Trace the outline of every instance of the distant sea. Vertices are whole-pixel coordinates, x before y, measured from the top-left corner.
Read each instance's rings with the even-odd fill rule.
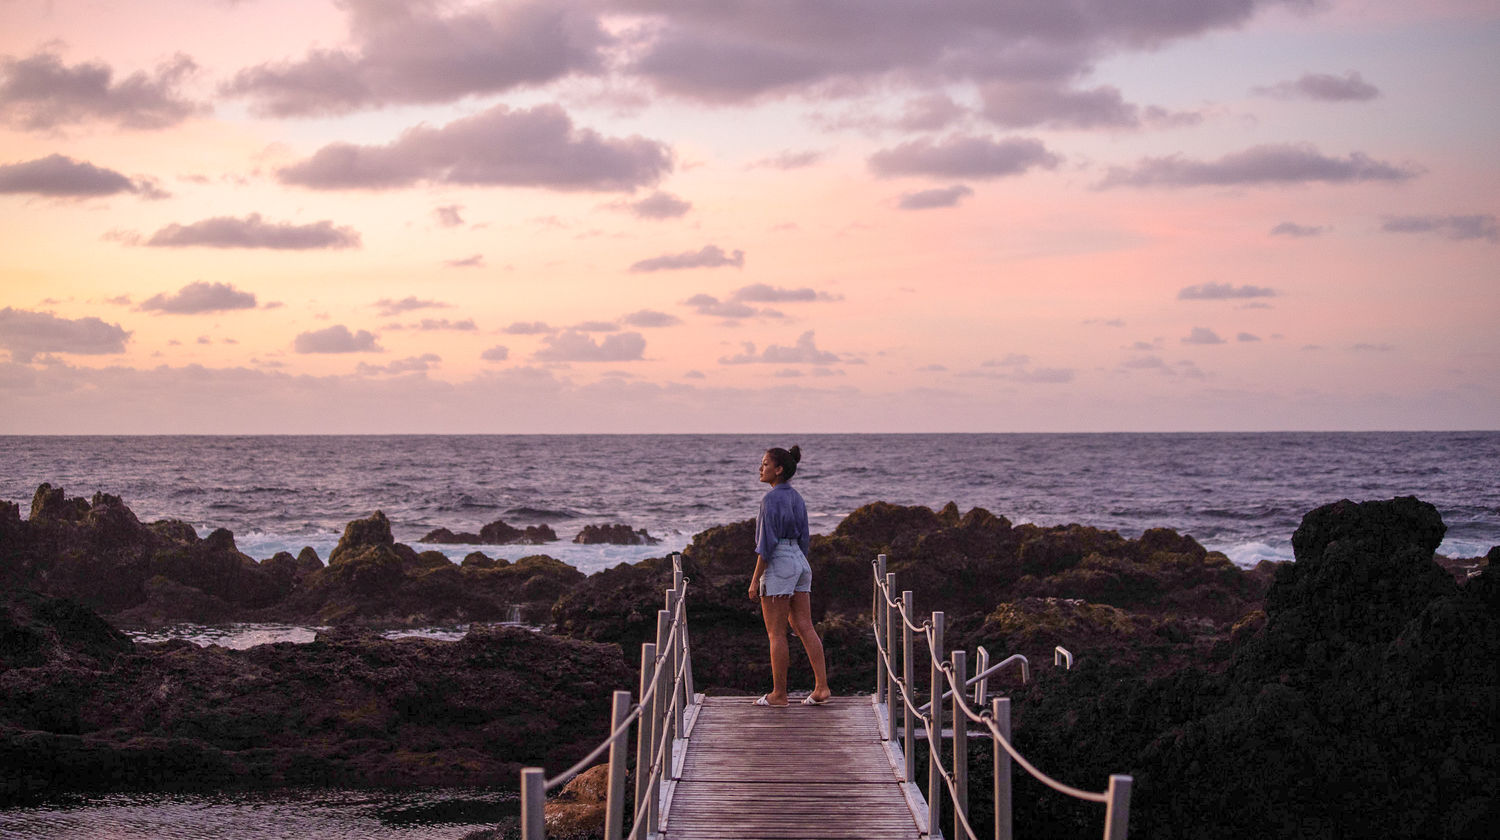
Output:
[[[0,498],[20,502],[24,516],[37,485],[47,481],[73,495],[119,494],[143,521],[174,517],[192,523],[203,536],[216,527],[231,529],[241,550],[258,559],[310,545],[326,560],[347,521],[384,510],[398,540],[412,544],[434,527],[473,532],[497,518],[517,526],[548,523],[563,540],[543,546],[482,547],[492,557],[545,552],[587,572],[679,549],[702,529],[751,518],[764,487],[755,480],[760,454],[767,446],[801,444],[805,455],[795,483],[806,499],[815,532],[830,532],[852,509],[877,500],[907,505],[983,507],[1019,523],[1092,525],[1134,536],[1151,527],[1173,527],[1248,568],[1263,560],[1292,560],[1290,538],[1305,512],[1329,502],[1414,495],[1437,506],[1449,528],[1440,552],[1452,556],[1480,556],[1500,540],[1500,432],[1401,433],[858,435],[127,437],[0,437]],[[495,791],[364,792],[331,790],[205,795],[155,794],[68,796],[30,807],[0,811],[0,839],[36,840],[70,837],[151,838],[455,838],[515,811],[514,794]],[[263,641],[312,639],[315,627],[199,628],[181,631],[194,641],[240,647]],[[644,529],[664,541],[649,547],[581,546],[569,541],[584,524],[617,522]],[[427,628],[417,634],[456,639],[465,628]],[[459,560],[472,547],[432,546]]]
[[[700,530],[753,517],[762,491],[755,472],[767,446],[800,444],[805,455],[794,483],[806,499],[814,532],[830,532],[852,509],[877,500],[906,505],[982,507],[1018,523],[1092,525],[1133,537],[1150,527],[1173,527],[1248,568],[1263,559],[1292,560],[1290,538],[1305,512],[1328,502],[1414,495],[1437,506],[1449,528],[1440,552],[1452,556],[1480,556],[1500,540],[1500,432],[1401,432],[1393,433],[792,435],[329,436],[0,437],[0,497],[21,503],[24,516],[37,485],[46,481],[83,497],[101,491],[121,496],[142,520],[183,519],[204,535],[218,527],[233,531],[239,549],[257,559],[311,545],[325,561],[346,523],[380,509],[390,518],[396,540],[463,558],[473,547],[421,546],[418,538],[438,527],[475,532],[497,518],[516,526],[549,524],[562,540],[543,546],[483,547],[491,557],[546,553],[587,572],[680,549]],[[618,522],[646,530],[663,542],[651,547],[582,546],[570,541],[585,524]]]

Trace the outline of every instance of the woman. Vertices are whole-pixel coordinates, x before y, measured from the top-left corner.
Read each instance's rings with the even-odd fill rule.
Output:
[[[789,624],[801,640],[815,675],[815,688],[801,703],[805,705],[824,705],[832,696],[827,681],[823,647],[811,620],[810,595],[811,571],[806,555],[811,545],[805,504],[801,496],[787,483],[794,475],[801,455],[799,446],[790,449],[772,448],[764,454],[760,467],[760,481],[771,485],[771,489],[762,500],[757,519],[756,539],[757,563],[748,591],[751,601],[759,599],[769,640],[774,689],[755,701],[755,706],[788,706],[787,684],[788,648],[785,625]]]

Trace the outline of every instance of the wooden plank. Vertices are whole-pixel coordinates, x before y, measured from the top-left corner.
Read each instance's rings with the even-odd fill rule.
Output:
[[[909,793],[895,772],[872,705],[867,697],[837,698],[826,706],[755,707],[748,698],[704,698],[683,755],[681,777],[675,786],[661,826],[664,840],[818,840],[917,840],[921,831],[908,799]]]

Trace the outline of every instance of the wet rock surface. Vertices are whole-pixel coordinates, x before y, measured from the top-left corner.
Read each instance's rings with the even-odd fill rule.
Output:
[[[588,524],[574,537],[573,542],[580,544],[645,545],[659,545],[660,540],[649,535],[645,528],[633,530],[626,524],[614,523],[616,524]]]
[[[123,626],[146,627],[185,622],[210,624],[253,621],[382,626],[413,626],[477,621],[542,620],[558,596],[584,578],[575,568],[540,554],[511,563],[503,560],[457,566],[439,552],[418,552],[394,539],[388,519],[380,512],[349,523],[325,566],[310,547],[293,557],[286,551],[259,563],[236,549],[232,533],[220,528],[201,540],[189,524],[172,520],[142,524],[120,498],[98,492],[91,500],[66,497],[63,490],[43,483],[34,497],[30,519],[22,520],[16,505],[7,504],[0,511],[0,583],[11,589],[25,588],[78,601]]]
[[[352,628],[321,634],[314,643],[261,645],[243,652],[182,642],[133,644],[88,609],[69,601],[27,593],[9,593],[0,608],[0,803],[67,790],[190,790],[297,785],[382,786],[512,786],[522,762],[541,762],[555,773],[585,753],[606,734],[609,692],[632,678],[617,648],[552,637],[517,628],[474,626],[462,641],[390,640]]]

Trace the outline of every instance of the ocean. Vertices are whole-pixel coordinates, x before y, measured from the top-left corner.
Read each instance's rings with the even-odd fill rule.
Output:
[[[701,529],[753,517],[763,487],[755,478],[760,455],[767,446],[799,444],[805,455],[794,483],[807,500],[814,531],[829,532],[851,511],[871,501],[987,509],[1019,523],[1092,525],[1134,536],[1151,527],[1173,527],[1248,568],[1263,560],[1292,560],[1290,537],[1307,510],[1344,498],[1364,500],[1414,495],[1437,506],[1449,528],[1440,552],[1457,557],[1482,555],[1500,540],[1500,432],[1402,432],[1392,433],[865,435],[117,437],[0,437],[0,498],[21,503],[24,516],[38,483],[61,485],[70,495],[117,494],[145,521],[171,517],[192,523],[202,536],[219,527],[231,529],[241,550],[258,559],[312,545],[325,560],[347,521],[384,510],[398,540],[460,559],[472,546],[422,546],[417,538],[437,527],[474,532],[497,518],[516,526],[548,523],[562,539],[544,546],[482,547],[492,557],[544,552],[587,572],[680,549]],[[275,838],[283,837],[456,838],[515,809],[513,793],[465,791],[435,792],[276,791],[248,794],[71,796],[26,808],[0,810],[0,838],[33,840],[86,836],[133,840],[158,837]],[[269,640],[311,640],[315,627],[188,628],[180,636],[238,647]],[[662,543],[639,547],[576,545],[570,539],[585,525],[618,522],[645,529]],[[457,638],[463,627],[415,630],[437,638]]]
[[[551,555],[587,572],[680,549],[700,530],[753,517],[764,487],[755,478],[760,456],[767,446],[800,444],[805,455],[794,483],[807,501],[814,532],[829,532],[853,509],[876,500],[908,505],[982,507],[1018,523],[1091,525],[1135,536],[1150,527],[1172,527],[1247,568],[1262,560],[1292,560],[1290,538],[1305,512],[1328,502],[1414,495],[1439,507],[1449,531],[1440,551],[1450,556],[1480,556],[1500,540],[1500,432],[1395,432],[1383,433],[864,435],[261,436],[239,437],[0,437],[0,498],[20,502],[24,516],[36,487],[45,481],[82,497],[101,491],[121,496],[141,520],[185,519],[203,535],[218,527],[231,530],[240,549],[258,560],[311,545],[325,560],[347,522],[381,509],[390,519],[397,540],[462,559],[473,547],[422,545],[418,538],[438,527],[474,532],[497,518],[517,527],[547,523],[562,540],[542,546],[483,547],[492,556]],[[570,541],[585,524],[620,522],[662,539],[655,547],[585,546]]]

